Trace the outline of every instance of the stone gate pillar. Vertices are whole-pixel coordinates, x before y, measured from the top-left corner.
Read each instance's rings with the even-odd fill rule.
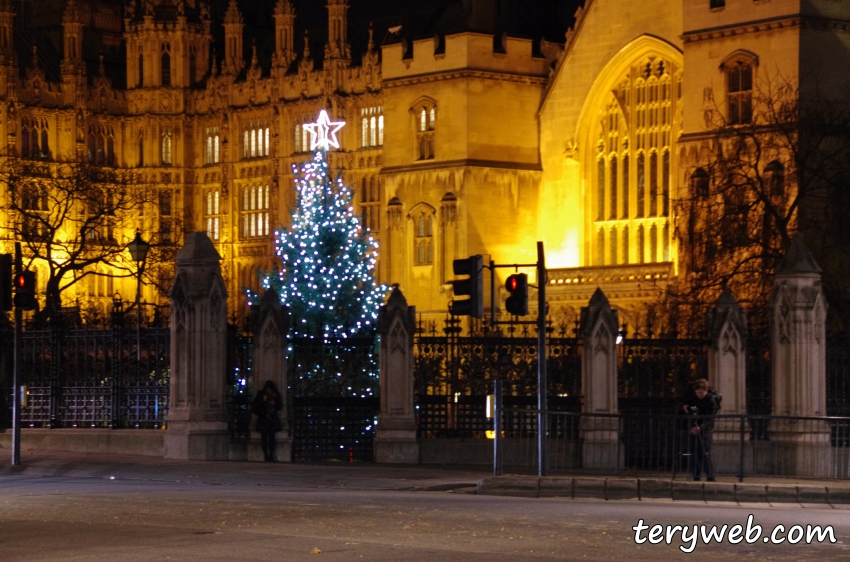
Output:
[[[587,307],[581,308],[581,329],[583,338],[582,363],[582,413],[587,414],[608,414],[612,417],[583,417],[581,424],[582,448],[582,465],[586,468],[615,468],[619,460],[617,452],[618,434],[618,420],[615,416],[618,412],[618,393],[617,348],[616,341],[619,329],[617,311],[611,309],[609,301],[600,288],[596,289]]]
[[[229,455],[229,438],[225,397],[226,362],[227,292],[221,275],[220,256],[205,232],[194,232],[187,235],[185,244],[176,256],[176,274],[171,293],[171,363],[169,412],[166,419],[167,427],[164,438],[164,453],[166,458],[201,460],[227,459]]]
[[[714,307],[708,312],[708,327],[711,343],[708,354],[708,382],[722,397],[721,414],[741,415],[746,413],[746,343],[748,332],[746,314],[728,288],[724,288]],[[716,470],[723,472],[734,472],[738,469],[740,438],[740,419],[732,418],[725,418],[715,421],[713,436],[714,448],[713,457]]]
[[[378,328],[381,337],[380,350],[380,411],[375,444],[375,456],[377,462],[419,464],[419,447],[416,436],[416,423],[414,405],[413,362],[413,337],[415,329],[415,307],[409,306],[401,291],[396,287],[392,292],[386,305],[382,306],[379,313]]]
[[[770,309],[771,331],[771,359],[772,413],[779,416],[826,416],[826,319],[827,305],[822,288],[821,269],[806,247],[801,234],[795,234],[785,256],[777,268]],[[770,425],[771,439],[780,443],[782,454],[778,455],[778,461],[786,464],[778,469],[783,473],[813,476],[828,476],[831,463],[830,433],[826,422],[775,420]]]
[[[253,319],[254,340],[253,349],[253,384],[255,392],[260,390],[267,380],[272,380],[280,391],[284,409],[280,413],[282,430],[276,434],[277,447],[276,452],[278,461],[287,462],[291,461],[291,444],[287,400],[287,337],[289,326],[289,317],[285,308],[281,305],[279,295],[272,287],[265,292]],[[248,460],[264,461],[259,432],[253,431],[248,450]],[[252,418],[252,428],[256,420]]]

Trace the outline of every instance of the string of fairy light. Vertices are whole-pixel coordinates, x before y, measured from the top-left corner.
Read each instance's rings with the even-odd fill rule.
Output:
[[[292,214],[291,227],[275,231],[277,255],[281,258],[282,270],[263,277],[262,285],[265,289],[274,288],[284,305],[289,307],[293,323],[291,337],[321,338],[328,340],[352,337],[375,325],[379,309],[388,290],[386,286],[376,284],[374,278],[378,247],[378,243],[363,226],[352,205],[353,193],[340,176],[331,181],[327,153],[329,147],[339,147],[335,135],[345,122],[330,122],[325,111],[321,111],[317,122],[309,125],[314,153],[312,160],[292,167],[296,177],[296,207]],[[249,293],[249,303],[257,301],[257,296]]]

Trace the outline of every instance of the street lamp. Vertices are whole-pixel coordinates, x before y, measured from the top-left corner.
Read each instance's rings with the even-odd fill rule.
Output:
[[[141,282],[144,265],[148,252],[150,248],[150,244],[141,238],[141,232],[137,230],[134,240],[129,243],[127,247],[133,261],[137,262],[137,282],[136,301],[135,301],[137,312],[137,360],[140,365],[141,359],[141,310],[140,306],[141,290]]]

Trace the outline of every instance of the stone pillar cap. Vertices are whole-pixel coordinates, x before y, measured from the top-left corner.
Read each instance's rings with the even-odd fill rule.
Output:
[[[214,245],[205,232],[192,232],[187,235],[184,245],[178,252],[176,258],[176,262],[219,262],[221,258]]]
[[[777,267],[776,275],[805,273],[812,274],[821,274],[822,270],[806,246],[804,242],[802,233],[797,232],[793,236],[790,245],[785,255]]]

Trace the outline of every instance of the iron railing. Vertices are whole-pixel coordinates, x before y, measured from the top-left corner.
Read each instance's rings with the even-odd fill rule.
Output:
[[[166,327],[127,328],[117,321],[111,329],[66,329],[59,323],[47,329],[25,331],[22,340],[23,371],[21,380],[27,391],[26,404],[21,411],[22,427],[49,428],[99,427],[104,428],[162,428],[168,411],[170,363],[170,329]],[[6,345],[4,353],[12,353],[11,345]]]
[[[633,474],[674,476],[690,479],[699,456],[708,450],[716,474],[735,477],[742,481],[745,477],[766,476],[805,478],[850,478],[850,417],[812,417],[733,415],[719,415],[711,418],[713,429],[708,436],[692,433],[691,429],[706,420],[699,417],[668,415],[605,415],[547,411],[546,417],[549,451],[547,473],[582,472],[617,475]],[[502,455],[504,471],[537,471],[537,410],[504,408],[500,415],[504,426],[519,417],[523,423],[503,432]],[[755,428],[759,428],[758,438],[754,438]]]

